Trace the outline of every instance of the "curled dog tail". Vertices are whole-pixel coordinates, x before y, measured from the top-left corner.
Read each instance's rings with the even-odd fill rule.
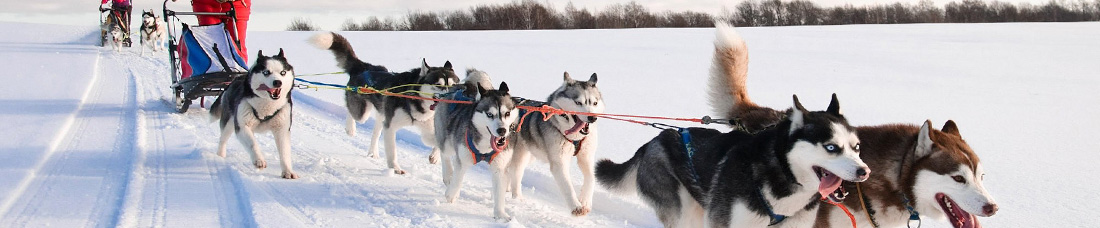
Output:
[[[366,69],[370,65],[358,59],[351,45],[346,38],[333,32],[325,32],[312,36],[309,40],[310,43],[316,47],[323,50],[330,50],[334,55],[337,62],[337,66],[349,72],[354,71],[351,69]]]
[[[495,89],[490,76],[486,72],[478,70],[474,68],[469,68],[466,72],[466,77],[463,82],[465,84],[474,85],[471,83],[478,83],[482,88],[491,90]]]
[[[757,105],[750,100],[746,90],[746,86],[748,59],[748,52],[744,41],[731,25],[719,23],[716,27],[716,34],[715,49],[709,80],[709,102],[715,115],[719,118],[735,118],[740,111]]]
[[[596,164],[595,173],[598,182],[610,190],[622,194],[635,194],[637,191],[637,183],[638,163],[645,155],[646,151],[650,144],[648,143],[638,149],[634,156],[622,164],[618,164],[607,159],[603,159]]]

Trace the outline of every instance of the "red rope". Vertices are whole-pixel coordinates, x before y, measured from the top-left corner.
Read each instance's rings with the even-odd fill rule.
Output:
[[[834,205],[842,209],[850,219],[853,228],[856,228],[857,226],[856,220],[853,215],[846,207],[839,203],[833,202],[829,200],[828,200],[823,197],[822,200],[826,203]]]

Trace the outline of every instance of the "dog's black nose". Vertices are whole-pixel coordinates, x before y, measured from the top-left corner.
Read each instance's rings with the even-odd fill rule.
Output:
[[[506,134],[507,133],[507,129],[505,128],[498,128],[497,131],[498,135],[501,135],[502,136]]]
[[[868,175],[869,171],[865,168],[858,168],[856,172],[857,176],[861,179],[865,178]]]
[[[986,216],[991,216],[995,214],[998,210],[998,206],[995,204],[985,204],[987,205],[983,206],[983,212],[985,215]]]
[[[272,82],[273,87],[281,87],[282,83],[281,80],[276,80]]]
[[[597,119],[597,117],[593,116],[589,116],[588,118],[588,122],[590,123],[594,123]]]

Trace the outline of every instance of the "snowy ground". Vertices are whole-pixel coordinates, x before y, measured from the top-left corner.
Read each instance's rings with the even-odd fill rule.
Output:
[[[614,196],[597,189],[593,213],[580,219],[570,216],[545,165],[535,162],[524,181],[526,200],[507,203],[515,222],[504,225],[491,220],[490,178],[484,166],[473,170],[457,203],[444,203],[439,166],[426,164],[427,149],[413,130],[399,132],[399,160],[410,175],[388,175],[383,160],[366,157],[371,121],[361,127],[357,138],[343,134],[342,94],[332,91],[296,91],[293,136],[294,165],[302,180],[280,180],[278,167],[259,171],[250,167],[246,151],[233,139],[226,159],[214,155],[218,131],[197,105],[187,114],[172,113],[166,57],[139,57],[136,47],[117,54],[94,46],[94,28],[0,22],[0,62],[6,69],[0,89],[0,171],[0,227],[218,227],[477,227],[494,226],[587,227],[660,226],[650,209],[635,198]],[[1100,119],[1100,97],[1094,93],[1100,83],[1100,23],[866,25],[739,29],[751,49],[749,89],[756,102],[773,107],[788,107],[790,94],[797,93],[809,109],[824,109],[830,93],[836,92],[852,124],[908,123],[957,121],[965,138],[981,157],[987,172],[985,184],[1002,208],[995,217],[980,219],[988,227],[1084,227],[1100,222],[1091,212],[1100,210],[1100,196],[1091,191],[1100,158]],[[608,112],[697,118],[708,113],[703,86],[712,53],[713,29],[638,29],[632,30],[430,32],[346,32],[362,59],[398,70],[415,67],[423,57],[436,66],[449,59],[459,68],[477,67],[510,84],[514,95],[542,99],[559,84],[564,70],[578,77],[598,72]],[[330,54],[305,45],[310,32],[251,32],[250,50],[274,53],[282,47],[299,74],[338,71]],[[601,143],[597,157],[623,161],[658,131],[642,126],[606,120],[600,121]],[[269,135],[260,137],[261,146],[274,161],[274,144]],[[336,75],[309,78],[340,83],[347,77]],[[945,222],[925,222],[928,227],[947,227]],[[573,170],[574,183],[580,183],[579,171]]]

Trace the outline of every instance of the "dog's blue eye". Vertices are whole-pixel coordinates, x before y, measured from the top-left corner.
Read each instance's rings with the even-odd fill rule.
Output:
[[[264,70],[262,73],[265,75],[271,75],[271,72],[268,70]]]
[[[494,115],[491,113],[486,113],[486,116],[490,118],[493,118]]]
[[[583,105],[583,103],[579,101],[575,101],[576,104],[579,105]]]
[[[833,144],[828,144],[823,147],[829,152],[838,152],[839,148],[837,145]]]

